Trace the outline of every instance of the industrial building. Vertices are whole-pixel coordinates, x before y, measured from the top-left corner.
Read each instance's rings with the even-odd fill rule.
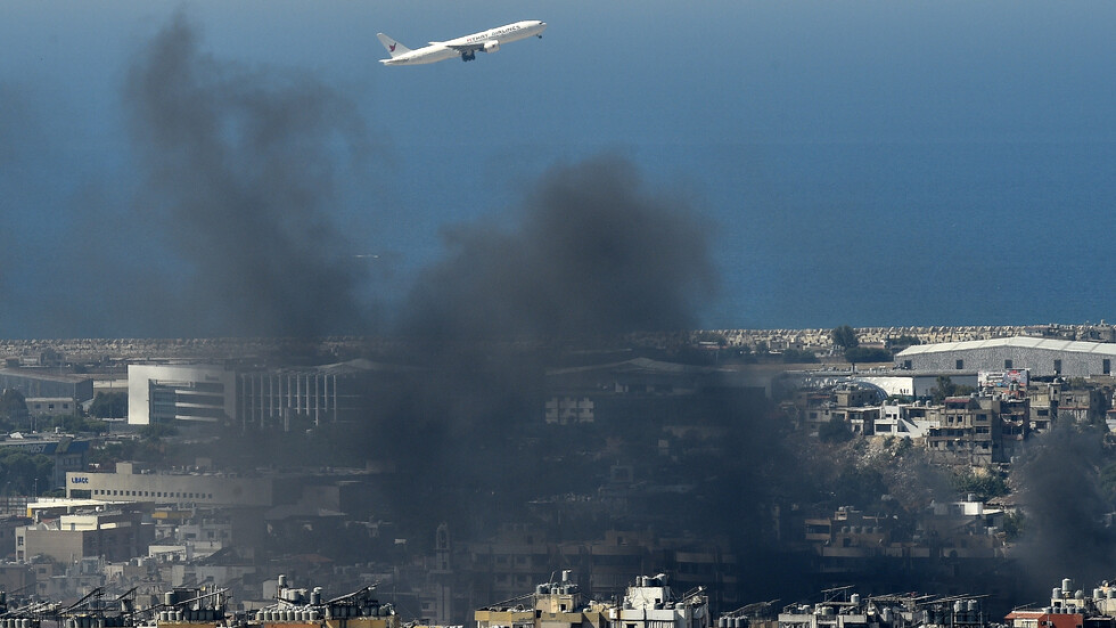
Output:
[[[1012,337],[986,340],[944,343],[912,346],[897,353],[895,365],[900,368],[917,371],[961,372],[994,371],[1028,368],[1032,377],[1085,377],[1112,374],[1112,366],[1116,358],[1116,344],[1029,337]]]
[[[71,400],[79,404],[93,399],[93,380],[88,377],[72,375],[57,375],[40,372],[30,369],[7,369],[0,369],[0,391],[9,389],[19,391],[25,399],[36,398],[47,398]]]
[[[287,429],[293,416],[302,417],[315,425],[361,420],[369,407],[368,391],[373,383],[372,374],[378,367],[365,359],[309,368],[245,372],[238,374],[237,401],[237,416],[240,423],[257,425],[261,427],[278,424]]]

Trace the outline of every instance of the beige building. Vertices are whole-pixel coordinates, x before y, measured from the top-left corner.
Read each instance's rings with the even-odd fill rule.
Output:
[[[141,511],[111,510],[62,515],[56,519],[46,520],[16,530],[16,561],[26,561],[36,556],[46,556],[59,563],[66,564],[79,561],[85,557],[102,557],[111,562],[122,562],[147,553],[147,549],[154,537],[154,525],[143,523]]]
[[[137,472],[131,463],[118,463],[115,473],[70,472],[66,474],[67,497],[83,498],[109,502],[128,501],[142,501],[160,503],[187,503],[218,506],[266,507],[273,505],[273,477],[247,477],[235,475],[207,473],[195,473]]]

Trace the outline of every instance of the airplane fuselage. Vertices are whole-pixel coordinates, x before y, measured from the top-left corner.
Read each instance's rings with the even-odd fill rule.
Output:
[[[499,49],[501,45],[535,36],[540,37],[547,26],[545,22],[534,20],[518,22],[442,42],[432,42],[425,47],[396,54],[394,47],[399,44],[381,35],[381,40],[392,55],[392,58],[380,60],[385,65],[413,65],[433,63],[460,56],[465,60],[472,60],[477,52],[493,52]]]

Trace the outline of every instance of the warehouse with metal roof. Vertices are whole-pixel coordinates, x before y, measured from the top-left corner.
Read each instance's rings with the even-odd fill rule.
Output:
[[[1083,377],[1112,374],[1112,363],[1116,360],[1116,344],[1075,341],[1021,336],[1017,337],[911,346],[895,355],[896,366],[903,369],[951,371],[996,371],[1010,369],[1029,369],[1032,377]]]

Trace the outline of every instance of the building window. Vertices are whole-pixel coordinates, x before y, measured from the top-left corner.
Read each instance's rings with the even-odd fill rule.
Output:
[[[1011,359],[1005,359],[1004,362],[1004,368],[1007,369],[1012,369],[1013,367],[1013,363]]]
[[[1062,360],[1058,359],[1054,359],[1054,370],[1055,374],[1061,374],[1062,368]]]
[[[1111,373],[1111,359],[1103,359],[1102,364],[1102,370],[1103,374],[1107,375]]]
[[[962,370],[964,367],[964,361],[961,359],[957,359],[955,365],[955,369],[958,370]]]

